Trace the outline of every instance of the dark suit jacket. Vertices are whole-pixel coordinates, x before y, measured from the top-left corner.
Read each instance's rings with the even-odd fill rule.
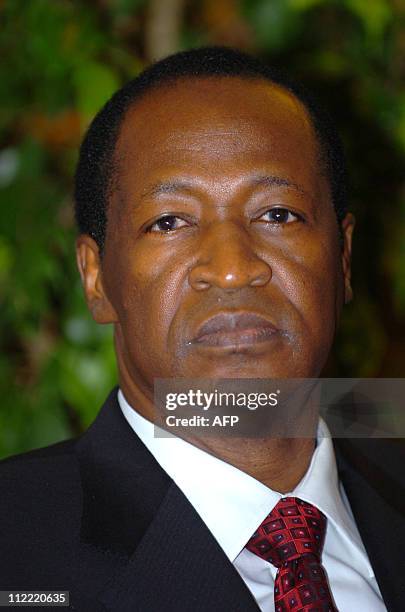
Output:
[[[0,462],[0,590],[69,590],[72,610],[127,612],[258,612],[258,608],[250,592],[209,531],[180,490],[158,464],[127,423],[120,410],[116,388],[110,395],[93,424],[78,440],[70,440]],[[401,443],[385,440],[343,441],[336,446],[339,471],[385,602],[391,612],[405,611],[404,547],[405,543],[404,506],[404,477],[405,455]]]

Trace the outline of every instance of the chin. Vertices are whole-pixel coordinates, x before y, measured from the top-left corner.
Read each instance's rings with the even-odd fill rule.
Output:
[[[207,379],[240,379],[247,378],[251,379],[258,378],[266,379],[277,378],[283,379],[304,376],[294,369],[288,368],[288,370],[279,363],[265,362],[257,358],[248,355],[234,354],[220,360],[207,360],[203,363],[189,369],[187,374],[183,373],[183,376]]]

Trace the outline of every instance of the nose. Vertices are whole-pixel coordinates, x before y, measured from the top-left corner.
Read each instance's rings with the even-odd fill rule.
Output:
[[[201,248],[196,263],[189,273],[189,283],[195,290],[204,290],[214,287],[229,291],[240,289],[246,287],[258,287],[266,285],[272,277],[271,267],[255,253],[251,239],[245,229],[230,222],[221,222],[207,231],[202,238]]]

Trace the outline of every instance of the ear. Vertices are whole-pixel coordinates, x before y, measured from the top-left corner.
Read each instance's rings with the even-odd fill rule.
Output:
[[[102,324],[118,322],[118,318],[116,312],[111,303],[106,293],[103,285],[101,261],[99,248],[96,242],[88,235],[83,234],[79,236],[76,242],[76,252],[77,264],[80,274],[88,307],[95,321]]]
[[[355,219],[352,213],[347,213],[341,223],[343,238],[344,242],[341,256],[342,258],[342,265],[344,281],[344,298],[345,304],[349,303],[353,297],[353,293],[351,285],[351,262],[352,240],[352,236],[355,224]]]

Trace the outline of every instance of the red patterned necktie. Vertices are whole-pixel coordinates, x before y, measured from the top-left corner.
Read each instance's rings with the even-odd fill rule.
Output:
[[[287,497],[280,500],[269,515],[264,520],[246,546],[247,549],[278,568],[274,588],[275,612],[338,612],[328,585],[326,572],[321,563],[321,555],[326,529],[326,516],[314,506],[297,498]]]

